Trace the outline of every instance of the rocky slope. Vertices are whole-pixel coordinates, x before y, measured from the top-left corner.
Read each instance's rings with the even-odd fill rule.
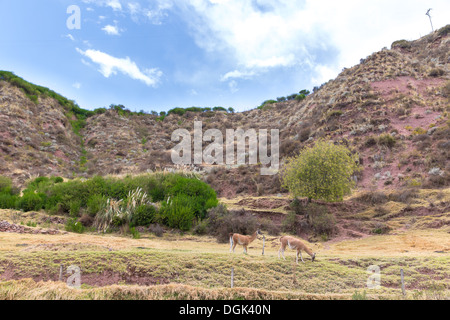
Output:
[[[195,119],[203,121],[203,130],[218,129],[225,133],[225,129],[280,129],[281,157],[293,155],[303,147],[322,137],[341,142],[358,152],[364,169],[358,176],[358,187],[368,189],[397,188],[407,186],[441,187],[449,184],[450,124],[448,118],[450,102],[450,25],[415,41],[396,41],[391,46],[362,59],[360,64],[342,71],[339,76],[318,88],[304,100],[275,103],[262,108],[240,113],[210,112],[188,112],[182,116],[171,114],[162,121],[154,115],[109,110],[88,117],[80,135],[75,134],[69,113],[52,98],[41,96],[34,102],[21,90],[8,82],[0,79],[0,174],[13,177],[15,181],[22,182],[34,175],[88,176],[93,175],[136,173],[173,167],[170,157],[170,150],[175,144],[170,140],[174,129],[185,128],[192,133]],[[258,167],[246,166],[199,166],[194,169],[205,173],[205,179],[223,196],[234,196],[239,193],[258,194],[275,194],[281,191],[278,176],[260,176]]]

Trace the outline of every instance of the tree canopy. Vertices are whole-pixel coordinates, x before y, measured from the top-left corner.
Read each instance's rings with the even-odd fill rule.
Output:
[[[290,191],[293,196],[298,197],[306,197],[309,199],[322,200],[330,202],[342,201],[344,196],[350,193],[354,186],[354,182],[351,178],[358,169],[358,155],[352,153],[349,149],[342,145],[336,145],[332,141],[318,140],[314,146],[305,148],[295,157],[287,158],[281,172],[282,186]]]

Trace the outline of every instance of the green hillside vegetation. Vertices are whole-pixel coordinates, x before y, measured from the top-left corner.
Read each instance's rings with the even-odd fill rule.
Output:
[[[122,179],[97,176],[87,180],[77,179],[64,182],[61,177],[39,177],[29,182],[20,196],[18,189],[14,188],[10,179],[0,176],[0,208],[21,210],[25,212],[44,210],[49,213],[70,216],[68,227],[69,231],[81,232],[85,230],[76,222],[79,222],[105,232],[122,227],[147,226],[153,223],[159,223],[186,231],[191,229],[193,222],[205,219],[207,210],[217,206],[218,202],[215,191],[208,185],[194,176],[187,176],[177,173],[163,174],[163,173],[135,176],[128,176]]]

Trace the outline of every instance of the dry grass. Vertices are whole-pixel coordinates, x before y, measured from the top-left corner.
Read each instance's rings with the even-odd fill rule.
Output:
[[[277,258],[278,242],[267,243],[265,256],[261,256],[262,242],[257,239],[249,249],[249,255],[243,255],[238,249],[235,254],[230,254],[228,244],[219,244],[210,238],[177,235],[172,239],[166,234],[164,238],[151,238],[136,240],[122,237],[72,234],[51,236],[45,235],[21,235],[4,233],[0,234],[0,275],[11,269],[18,276],[14,279],[31,278],[39,282],[14,281],[0,283],[0,298],[20,299],[239,299],[350,299],[355,291],[364,291],[368,275],[365,271],[369,265],[376,264],[382,268],[382,289],[367,292],[370,299],[399,299],[399,268],[404,267],[408,292],[424,292],[436,284],[443,287],[443,294],[447,294],[450,287],[449,269],[450,255],[434,251],[449,251],[448,235],[443,232],[425,231],[410,231],[403,234],[369,237],[364,239],[317,245],[310,244],[318,253],[316,262],[312,263],[304,254],[306,264],[294,265],[294,251],[286,252],[286,262]],[[70,290],[62,284],[38,281],[56,280],[60,264],[67,266],[73,264],[80,266],[84,275],[101,277],[107,272],[125,275],[132,270],[137,274],[171,281],[168,285],[144,286],[129,285],[119,281],[118,285],[97,288],[85,283],[80,291]],[[230,281],[230,270],[233,265],[235,270],[235,290],[228,289]]]
[[[123,300],[273,300],[290,299],[313,300],[321,300],[348,299],[349,295],[337,294],[329,294],[323,295],[319,294],[297,293],[292,293],[280,291],[270,291],[245,288],[221,289],[208,289],[178,284],[174,284],[154,286],[150,287],[117,285],[99,288],[79,289],[72,289],[63,283],[53,282],[36,282],[30,279],[25,279],[18,281],[9,281],[0,283],[0,299],[9,300]]]
[[[432,229],[428,228],[430,221],[448,219],[448,213],[428,216],[397,215],[407,206],[414,208],[427,207],[432,203],[439,207],[449,199],[449,189],[441,190],[421,190],[408,203],[389,201],[371,206],[353,217],[354,221],[371,222],[375,219],[384,219],[393,229],[390,234],[369,236],[358,239],[338,239],[315,244],[306,242],[317,254],[316,262],[312,263],[307,255],[302,256],[307,263],[295,265],[295,253],[291,250],[286,251],[286,261],[278,259],[279,242],[266,237],[265,255],[261,256],[262,242],[259,238],[250,245],[248,255],[243,255],[241,246],[233,254],[229,253],[229,244],[220,244],[212,237],[166,232],[162,238],[143,232],[141,240],[115,234],[75,234],[71,233],[55,235],[0,233],[0,279],[13,281],[0,282],[0,298],[7,299],[351,299],[354,292],[366,290],[369,299],[401,299],[400,268],[404,268],[407,293],[407,299],[449,299],[450,285],[450,240],[448,226]],[[46,281],[57,281],[60,264],[67,266],[77,264],[82,270],[82,289],[76,291],[67,288],[64,284]],[[368,275],[366,269],[371,265],[378,265],[381,269],[381,290],[368,290],[366,286]],[[231,210],[243,208],[238,204],[242,198],[225,201]],[[235,289],[229,289],[231,267],[235,268]],[[0,219],[10,220],[15,213],[8,211],[0,211]],[[249,200],[287,200],[279,197],[256,197]],[[108,277],[117,277],[117,282],[100,283]],[[152,285],[139,283],[146,279],[153,279]],[[375,207],[382,206],[382,210]]]

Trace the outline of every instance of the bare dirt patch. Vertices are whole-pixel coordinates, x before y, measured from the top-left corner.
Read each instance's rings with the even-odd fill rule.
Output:
[[[101,273],[84,273],[81,271],[81,284],[97,287],[101,287],[119,284],[147,286],[166,284],[170,283],[170,278],[154,277],[141,272],[136,272],[136,270],[129,266],[126,272],[119,272],[110,270],[106,270]],[[59,273],[52,273],[44,272],[38,275],[33,275],[22,272],[17,274],[14,267],[10,265],[6,267],[6,271],[0,275],[0,281],[28,279],[32,279],[36,282],[45,281],[59,281]],[[62,281],[66,283],[68,276],[63,273]]]

